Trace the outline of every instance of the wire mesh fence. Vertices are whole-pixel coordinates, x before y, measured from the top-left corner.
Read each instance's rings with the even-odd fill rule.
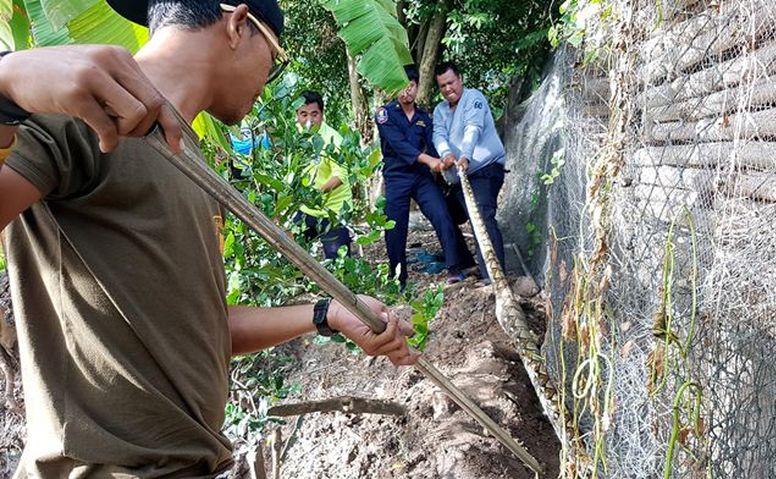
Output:
[[[535,266],[543,272],[552,320],[543,352],[558,382],[563,384],[566,404],[586,443],[596,476],[629,478],[682,477],[776,478],[776,327],[776,78],[776,5],[766,0],[678,1],[607,1],[610,10],[599,26],[608,40],[596,62],[583,64],[584,52],[560,52],[542,87],[525,107],[521,125],[541,124],[549,104],[562,97],[562,105],[551,107],[555,117],[563,117],[558,139],[543,139],[562,154],[561,172],[545,187],[546,203],[537,210],[551,239],[547,254],[534,256]],[[546,173],[559,164],[550,151],[535,166]],[[565,469],[569,477],[580,471],[582,458]]]

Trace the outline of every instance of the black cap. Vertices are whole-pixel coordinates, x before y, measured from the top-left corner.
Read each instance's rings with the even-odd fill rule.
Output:
[[[284,15],[276,0],[224,0],[219,2],[236,6],[242,4],[246,4],[249,8],[250,12],[260,20],[267,24],[279,39],[283,31],[284,21]],[[148,26],[148,20],[147,16],[148,8],[148,0],[106,0],[113,10],[123,17],[133,22],[144,26]]]

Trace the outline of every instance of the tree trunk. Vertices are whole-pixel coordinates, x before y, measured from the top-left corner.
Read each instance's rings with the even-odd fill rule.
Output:
[[[371,141],[372,137],[372,131],[370,117],[366,110],[366,102],[363,91],[359,81],[356,62],[352,55],[347,50],[348,72],[351,95],[351,102],[355,124],[356,127],[361,134],[364,142],[367,143]]]
[[[426,41],[428,34],[428,29],[430,21],[424,21],[418,28],[417,38],[415,40],[413,51],[414,57],[418,63],[423,57],[423,52],[425,47]]]
[[[425,106],[430,106],[429,103],[433,93],[434,83],[434,69],[438,58],[441,42],[446,31],[446,27],[447,15],[449,11],[449,0],[440,3],[433,16],[429,24],[419,68],[420,78],[420,82],[418,96],[418,103]]]
[[[401,0],[397,1],[397,18],[402,25],[406,27],[406,15],[404,10],[406,5],[406,1],[404,0]]]

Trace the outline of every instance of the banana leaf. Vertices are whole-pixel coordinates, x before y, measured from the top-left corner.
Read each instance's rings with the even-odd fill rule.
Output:
[[[5,50],[14,48],[14,39],[10,24],[13,16],[13,5],[11,0],[0,0],[0,48]]]
[[[52,2],[44,0],[24,0],[26,10],[32,25],[32,34],[36,46],[49,46],[71,44],[75,43],[82,44],[90,43],[120,45],[135,53],[148,39],[148,33],[146,29],[125,20],[113,11],[105,1],[91,1],[91,6],[84,8],[87,3],[82,0],[69,0],[56,2],[60,12],[68,11],[71,15],[65,24],[54,23],[49,20],[51,14],[46,10],[46,4]],[[61,12],[58,19],[63,20]]]
[[[359,58],[357,69],[370,83],[392,95],[404,88],[408,82],[402,66],[412,63],[407,33],[397,18],[396,4],[390,0],[322,0],[324,7],[332,13],[340,28],[339,35],[345,42],[350,53]]]
[[[7,45],[8,49],[13,50],[22,50],[30,47],[32,40],[29,19],[24,7],[23,0],[11,0],[13,12],[8,25],[12,34],[12,44]]]
[[[66,1],[58,0],[40,0],[47,19],[54,29],[58,29],[63,27],[99,2],[99,0],[70,0]]]

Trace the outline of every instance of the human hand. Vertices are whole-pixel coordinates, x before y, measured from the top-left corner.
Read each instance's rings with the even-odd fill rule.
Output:
[[[458,169],[462,172],[466,172],[468,169],[469,165],[469,161],[465,157],[461,157],[457,162]]]
[[[450,153],[449,153],[441,160],[443,161],[445,166],[443,170],[448,170],[454,166],[456,162],[456,158],[454,154]]]
[[[379,301],[369,296],[359,295],[360,299],[366,303],[388,326],[382,334],[375,334],[370,328],[351,313],[338,302],[333,300],[330,305],[327,316],[327,321],[331,327],[353,341],[370,356],[386,355],[394,365],[412,365],[418,360],[420,353],[411,350],[408,345],[406,339],[414,334],[414,330],[410,324],[393,316],[389,308]]]
[[[156,122],[163,128],[166,140],[173,152],[180,152],[182,145],[181,127],[171,107],[144,74],[130,53],[122,48],[111,46],[81,45],[32,49],[8,54],[0,62],[0,93],[31,113],[64,113],[81,119],[95,131],[99,138],[101,152],[109,152],[116,148],[120,137],[140,137],[146,135]]]
[[[431,171],[440,173],[446,169],[447,169],[444,161],[439,159],[434,159],[433,163],[430,166]]]

